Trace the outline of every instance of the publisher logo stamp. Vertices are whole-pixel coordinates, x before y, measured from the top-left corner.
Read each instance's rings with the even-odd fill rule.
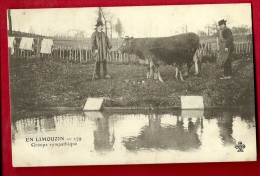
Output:
[[[239,140],[238,144],[235,145],[235,148],[239,150],[236,152],[245,152],[243,150],[246,146],[240,141]]]

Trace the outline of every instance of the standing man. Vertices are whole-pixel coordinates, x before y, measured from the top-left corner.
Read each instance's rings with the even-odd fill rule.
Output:
[[[231,31],[226,25],[226,20],[223,19],[218,22],[219,27],[220,25],[219,38],[219,54],[217,60],[217,66],[220,68],[224,67],[224,76],[219,79],[231,79],[232,73],[232,54],[234,50],[233,36]]]
[[[100,77],[100,64],[102,64],[103,70],[103,77],[106,78],[110,78],[112,77],[107,74],[107,62],[108,54],[109,54],[108,50],[112,48],[112,45],[111,45],[107,36],[102,30],[103,30],[103,23],[100,18],[99,18],[97,22],[95,30],[97,30],[92,34],[91,38],[91,42],[93,54],[96,63],[95,74],[95,79],[99,79]]]

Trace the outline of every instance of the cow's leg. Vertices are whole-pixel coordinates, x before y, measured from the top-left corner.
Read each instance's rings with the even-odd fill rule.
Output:
[[[158,77],[158,78],[160,82],[164,82],[161,77],[160,75],[159,66],[160,65],[156,65],[154,66],[155,68],[155,72]]]
[[[188,69],[189,68],[185,69],[185,71],[183,75],[183,76],[188,77],[189,70]],[[180,70],[181,72],[183,69],[183,65]]]
[[[195,70],[194,75],[197,75],[199,71],[198,68],[198,58],[199,50],[197,49],[193,57],[194,66]]]
[[[179,67],[175,66],[175,70],[176,74],[175,72],[175,78],[178,79],[178,68]]]
[[[202,66],[202,63],[199,59],[198,64],[198,75],[200,75]]]
[[[189,74],[191,68],[193,63],[192,60],[190,61],[188,61],[187,64],[188,69],[187,74]]]
[[[195,63],[194,67],[195,65],[195,71],[194,75],[198,75],[199,73],[198,61],[197,60],[193,62]]]
[[[154,72],[154,79],[158,79],[158,72],[156,71]],[[156,69],[155,69],[156,70]]]
[[[200,75],[202,67],[202,55],[200,53],[198,60],[198,74]]]
[[[184,81],[183,76],[181,70],[182,69],[179,69],[180,79],[183,83]]]
[[[158,69],[155,65],[153,68],[154,68],[154,76],[153,74],[154,77],[152,78],[157,79],[158,79]]]
[[[158,79],[158,69],[159,65],[156,61],[154,57],[152,57],[151,62],[154,70],[153,71],[153,79]]]
[[[159,66],[158,69],[158,78],[160,82],[164,82],[161,77],[159,69]]]
[[[150,77],[150,64],[148,62],[147,69],[147,79],[151,78]]]
[[[150,73],[150,77],[148,78],[152,79],[154,76],[154,64],[151,60],[149,63],[149,65],[150,69],[149,67]]]
[[[154,72],[153,79],[158,79],[158,67],[154,66]]]

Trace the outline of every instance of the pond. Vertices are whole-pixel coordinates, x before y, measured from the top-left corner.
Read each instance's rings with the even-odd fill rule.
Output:
[[[78,111],[71,112],[51,111],[26,112],[12,116],[12,140],[13,166],[55,166],[78,165],[131,164],[160,163],[212,162],[229,161],[252,161],[256,160],[256,133],[255,114],[254,110],[231,110],[176,110],[142,111],[133,110],[125,111],[84,112]],[[239,144],[244,147],[240,148],[243,151],[238,152]]]

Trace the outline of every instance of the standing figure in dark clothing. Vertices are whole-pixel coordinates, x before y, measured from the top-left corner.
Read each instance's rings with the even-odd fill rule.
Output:
[[[231,31],[226,25],[226,20],[223,19],[218,22],[219,27],[220,25],[219,40],[219,54],[217,60],[217,66],[220,68],[224,67],[224,77],[219,78],[222,79],[231,79],[232,73],[232,54],[234,50],[233,35]]]
[[[98,79],[100,78],[100,66],[102,63],[103,70],[103,74],[104,78],[111,78],[107,73],[107,60],[109,52],[109,48],[110,50],[112,47],[106,34],[102,31],[103,29],[103,22],[101,21],[101,17],[98,18],[96,26],[96,31],[94,32],[93,33],[91,37],[91,42],[93,54],[96,63],[95,74],[95,78]]]

